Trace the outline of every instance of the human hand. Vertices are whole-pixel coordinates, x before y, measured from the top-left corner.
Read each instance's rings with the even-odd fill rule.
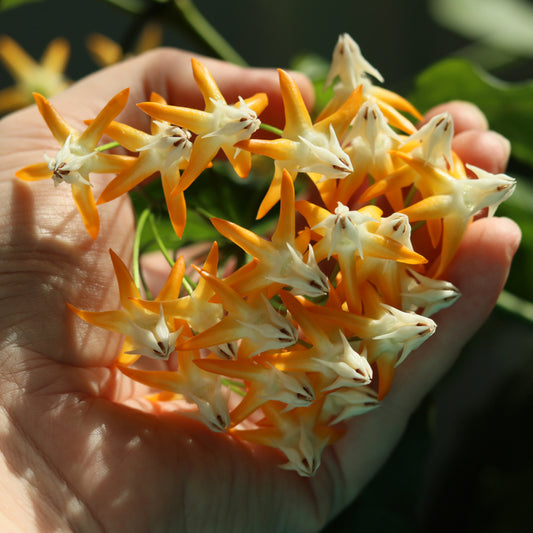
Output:
[[[469,228],[446,277],[462,290],[463,296],[453,307],[437,315],[438,332],[399,368],[393,388],[378,410],[347,422],[347,435],[324,451],[321,468],[312,479],[278,469],[279,455],[273,450],[239,441],[225,434],[213,433],[200,423],[177,413],[158,413],[137,397],[138,388],[111,367],[120,347],[115,336],[80,322],[66,310],[65,302],[83,302],[87,308],[114,308],[117,298],[107,249],[112,248],[122,257],[129,257],[134,220],[129,201],[123,197],[100,207],[102,230],[96,242],[87,235],[67,191],[40,182],[29,187],[14,178],[14,173],[24,165],[41,160],[43,152],[53,153],[58,147],[34,107],[4,118],[0,123],[0,185],[4,201],[0,209],[0,247],[2,309],[0,313],[2,356],[0,367],[1,477],[4,494],[0,501],[2,531],[167,531],[244,531],[257,530],[310,531],[317,530],[352,500],[391,452],[415,406],[454,361],[463,345],[487,316],[503,285],[520,236],[513,222],[495,218],[476,221]],[[112,95],[129,85],[130,103],[119,119],[141,129],[149,122],[133,103],[147,100],[154,90],[174,104],[201,107],[201,97],[189,73],[189,54],[167,50],[149,53],[84,79],[52,101],[69,123],[82,130],[84,118],[92,118]],[[493,172],[502,170],[508,156],[508,144],[487,130],[485,121],[471,105],[453,104],[457,134],[454,148],[464,160]],[[208,59],[204,60],[230,102],[261,90],[268,93],[270,104],[261,118],[276,126],[283,117],[276,71],[247,71]],[[305,97],[311,101],[311,88],[304,78],[297,79]]]

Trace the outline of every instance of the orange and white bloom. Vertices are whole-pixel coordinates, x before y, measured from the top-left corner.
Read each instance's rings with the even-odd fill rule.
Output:
[[[55,108],[41,95],[36,93],[34,97],[40,112],[52,133],[61,146],[55,156],[44,155],[45,162],[32,164],[16,172],[17,177],[26,181],[52,179],[56,186],[65,183],[71,186],[73,198],[88,232],[94,240],[99,232],[100,222],[90,180],[90,173],[112,173],[121,171],[132,163],[132,157],[102,153],[97,150],[97,146],[106,128],[123,109],[127,102],[129,92],[127,88],[114,96],[85,130],[81,134],[67,124]]]
[[[189,162],[175,190],[183,191],[188,188],[218,153],[222,149],[238,175],[244,179],[252,168],[250,154],[236,147],[236,143],[250,137],[261,126],[258,116],[268,104],[267,94],[259,93],[247,99],[240,98],[236,104],[228,105],[207,68],[197,59],[192,58],[193,75],[204,98],[205,107],[203,111],[153,102],[142,103],[138,106],[153,118],[171,123],[191,131],[196,135]]]

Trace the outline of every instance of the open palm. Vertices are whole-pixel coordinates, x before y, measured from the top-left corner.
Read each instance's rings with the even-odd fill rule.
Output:
[[[16,170],[58,150],[34,106],[0,121],[0,348],[0,485],[0,522],[2,531],[248,531],[316,531],[352,500],[390,454],[415,406],[454,361],[461,348],[489,313],[504,283],[520,235],[514,223],[504,219],[479,220],[470,227],[447,277],[463,291],[463,297],[453,308],[437,315],[438,332],[398,370],[395,385],[379,410],[349,422],[344,439],[326,449],[322,465],[314,478],[308,479],[277,468],[281,457],[273,450],[240,442],[225,434],[214,434],[201,423],[174,412],[165,412],[137,396],[138,389],[111,366],[120,348],[118,337],[85,324],[66,309],[66,301],[87,309],[111,309],[117,306],[118,295],[108,251],[110,247],[125,259],[131,252],[134,218],[127,198],[121,198],[101,207],[101,234],[95,242],[86,233],[67,188],[51,186],[49,181],[28,186],[13,177]],[[157,50],[103,71],[80,81],[52,102],[73,127],[83,130],[83,120],[93,118],[111,96],[129,85],[131,101],[119,119],[143,129],[149,120],[134,106],[155,91],[174,104],[201,107],[201,97],[190,74],[189,55],[177,50]],[[470,106],[457,103],[450,105],[458,132],[455,148],[464,159],[492,171],[501,171],[508,157],[508,145],[488,130],[482,116]],[[204,58],[228,102],[264,90],[271,102],[262,119],[278,126],[283,116],[276,71],[241,68]],[[306,79],[297,77],[305,98],[311,101],[311,88]],[[95,180],[97,191],[104,186]]]

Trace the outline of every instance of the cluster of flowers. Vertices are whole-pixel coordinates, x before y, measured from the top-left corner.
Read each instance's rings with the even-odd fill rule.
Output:
[[[160,391],[149,398],[154,401],[184,399],[197,407],[193,413],[214,431],[229,432],[237,438],[281,449],[288,462],[282,466],[307,477],[316,473],[324,447],[342,435],[342,420],[373,410],[388,393],[397,367],[436,330],[431,315],[455,302],[460,291],[442,277],[474,215],[487,208],[489,215],[514,191],[514,179],[463,164],[451,148],[453,125],[449,114],[438,115],[418,130],[406,116],[419,120],[421,115],[404,98],[374,84],[382,75],[365,60],[355,42],[344,33],[336,45],[327,84],[333,83],[334,97],[313,123],[295,81],[281,69],[279,75],[286,124],[278,139],[251,138],[261,125],[258,116],[269,103],[264,93],[228,105],[206,67],[192,58],[193,74],[205,101],[205,110],[175,107],[154,94],[149,101],[137,105],[152,118],[150,134],[114,121],[127,102],[127,90],[116,95],[80,135],[72,129],[40,94],[35,97],[40,111],[61,147],[55,156],[20,170],[17,177],[27,180],[52,178],[55,184],[68,183],[89,234],[96,240],[99,229],[97,206],[121,196],[155,173],[160,173],[170,218],[178,237],[186,225],[186,191],[222,149],[238,175],[246,178],[251,168],[253,153],[274,159],[273,180],[258,210],[259,219],[279,202],[279,218],[275,231],[268,239],[225,219],[211,220],[218,232],[248,253],[252,260],[223,279],[218,274],[218,249],[215,241],[199,273],[199,283],[187,292],[182,290],[185,268],[183,257],[177,260],[164,287],[154,300],[143,299],[123,261],[111,253],[120,291],[121,310],[104,311],[71,310],[90,324],[126,335],[116,366],[127,376]],[[106,154],[96,147],[104,133],[139,157]],[[116,173],[95,203],[89,178],[91,172]],[[299,173],[306,173],[315,195],[295,202],[294,180]],[[148,371],[134,364],[141,356],[178,363],[173,367]],[[296,213],[307,223],[297,228]]]

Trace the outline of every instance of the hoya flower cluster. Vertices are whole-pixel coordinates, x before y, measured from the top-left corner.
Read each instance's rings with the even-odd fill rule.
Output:
[[[204,64],[192,58],[193,75],[204,98],[204,110],[172,106],[156,94],[138,106],[153,119],[148,133],[114,121],[127,102],[127,89],[115,96],[81,134],[71,128],[42,96],[35,96],[40,111],[61,146],[58,153],[19,171],[18,178],[29,180],[52,178],[55,186],[69,186],[88,232],[96,240],[99,230],[98,206],[127,193],[157,171],[160,175],[170,219],[178,237],[185,229],[187,190],[221,150],[240,177],[247,178],[255,158],[265,156],[274,160],[273,178],[256,214],[260,219],[279,203],[279,219],[272,235],[259,235],[226,219],[211,219],[217,231],[247,253],[250,261],[226,276],[219,275],[219,247],[213,242],[194,287],[182,287],[186,264],[181,256],[175,263],[166,283],[155,300],[144,299],[123,260],[111,253],[120,292],[120,310],[80,310],[73,301],[69,307],[86,322],[124,335],[124,344],[115,364],[125,375],[156,390],[149,400],[168,403],[180,398],[193,406],[187,413],[198,418],[214,431],[229,432],[236,438],[280,449],[287,460],[282,466],[307,477],[316,473],[324,447],[342,435],[342,421],[376,408],[391,388],[396,368],[437,329],[431,315],[455,302],[460,292],[443,277],[472,218],[485,209],[489,216],[514,191],[514,179],[465,165],[452,150],[453,123],[449,115],[442,113],[417,130],[420,114],[406,100],[374,83],[383,77],[362,56],[357,44],[346,34],[339,37],[327,82],[333,85],[333,98],[313,123],[295,82],[286,71],[278,71],[286,125],[279,136],[269,140],[254,135],[261,126],[259,116],[269,103],[264,93],[228,104]],[[96,146],[105,133],[137,157],[106,154]],[[89,176],[94,172],[116,174],[95,201]],[[140,357],[169,361],[153,370],[136,364]],[[308,192],[296,201],[294,180],[308,184]]]

